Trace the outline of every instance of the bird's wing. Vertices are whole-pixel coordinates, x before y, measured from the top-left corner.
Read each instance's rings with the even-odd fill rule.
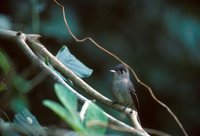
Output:
[[[129,84],[128,87],[129,85],[129,90],[132,97],[133,101],[135,104],[136,110],[138,110],[139,106],[139,101],[134,87],[132,83],[130,82],[127,83]]]

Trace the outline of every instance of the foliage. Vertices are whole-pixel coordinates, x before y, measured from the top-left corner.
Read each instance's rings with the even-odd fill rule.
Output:
[[[81,132],[83,131],[83,127],[80,122],[80,119],[78,118],[77,109],[77,99],[75,95],[64,87],[60,85],[56,84],[55,85],[55,91],[57,96],[63,105],[63,106],[57,103],[50,100],[46,100],[43,102],[45,106],[49,107],[51,109],[56,113],[65,121],[75,130],[79,132]]]
[[[58,52],[56,56],[56,59],[57,57],[59,61],[60,60],[64,65],[70,69],[81,78],[88,77],[92,74],[92,69],[91,69],[87,67],[82,63],[73,55],[70,53],[69,49],[65,46],[63,46]]]
[[[23,109],[28,107],[29,103],[26,97],[26,93],[28,93],[31,89],[32,87],[31,82],[26,79],[21,75],[20,74],[16,74],[15,70],[12,66],[12,62],[11,62],[9,57],[4,52],[0,50],[0,69],[2,72],[2,74],[0,76],[0,92],[2,91],[6,91],[5,93],[11,92],[10,101],[6,103],[8,103],[12,111],[13,111],[16,113],[22,111]],[[2,96],[3,98],[3,95]]]
[[[9,70],[10,70],[10,66],[8,58],[6,54],[0,50],[0,69],[2,70],[3,74],[6,74],[4,75],[8,74]]]
[[[91,121],[93,120],[103,122],[106,126],[107,122],[107,118],[103,112],[101,108],[100,108],[96,105],[92,103],[90,103],[86,110],[86,114],[82,121],[81,120],[77,111],[77,99],[76,95],[71,92],[70,89],[71,88],[67,88],[59,84],[55,84],[55,92],[60,101],[61,101],[62,105],[50,100],[44,100],[43,104],[52,110],[61,118],[68,124],[78,133],[81,135],[104,135],[105,133],[106,128],[98,126],[98,124],[94,124],[93,126],[89,128],[86,124]]]
[[[2,70],[2,75],[1,74],[0,79],[4,77],[3,76],[6,76],[8,73],[10,69],[10,66],[8,58],[4,52],[0,50],[0,73]],[[6,88],[6,83],[4,81],[0,80],[0,92],[5,90]]]
[[[96,121],[96,124],[101,123],[103,123],[106,127],[107,123],[107,117],[106,117],[104,113],[103,115],[102,109],[97,106],[93,103],[89,103],[89,107],[88,105],[87,110],[85,114],[85,119],[84,117],[83,123],[86,128],[88,133],[92,135],[101,135],[105,133],[106,129],[107,128],[103,128],[97,125],[95,125],[95,123]],[[84,110],[83,108],[82,110]]]
[[[53,111],[70,126],[74,130],[79,134],[82,135],[104,135],[105,133],[106,128],[95,125],[95,123],[93,127],[89,127],[88,128],[87,123],[94,120],[99,121],[105,124],[106,126],[107,122],[107,118],[103,113],[102,109],[92,103],[91,102],[87,108],[88,109],[83,109],[84,111],[80,111],[80,113],[85,111],[86,110],[85,117],[81,120],[78,113],[78,108],[77,97],[73,92],[72,94],[71,88],[67,88],[59,84],[55,84],[54,87],[55,92],[57,96],[62,104],[62,105],[56,102],[49,100],[44,100],[42,103]],[[92,70],[87,67],[82,63],[73,55],[69,52],[69,49],[65,46],[63,46],[58,52],[56,56],[58,60],[59,60],[66,66],[76,74],[80,77],[82,78],[90,76],[92,74]],[[47,59],[46,58],[46,63],[49,67],[55,71],[56,70],[50,64],[49,60]],[[66,78],[62,76],[59,72],[56,71],[56,72],[62,79],[66,81]]]
[[[3,136],[20,136],[22,134],[30,136],[40,136],[38,135],[45,136],[46,134],[46,133],[44,129],[39,123],[34,115],[32,115],[28,109],[24,109],[24,110],[16,114],[14,119],[13,122],[5,122],[1,117],[0,120],[0,129]]]

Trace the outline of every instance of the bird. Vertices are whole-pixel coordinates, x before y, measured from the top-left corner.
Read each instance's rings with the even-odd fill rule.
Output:
[[[125,106],[125,110],[127,106],[128,107],[136,111],[137,113],[139,106],[139,101],[133,84],[130,79],[130,77],[129,70],[127,66],[123,64],[118,64],[114,69],[109,71],[113,73],[113,79],[111,85],[111,92],[114,98],[114,100],[113,104],[118,103],[124,106]]]

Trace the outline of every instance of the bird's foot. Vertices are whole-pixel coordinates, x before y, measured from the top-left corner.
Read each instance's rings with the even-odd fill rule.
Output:
[[[130,104],[127,104],[124,108],[124,113],[127,107],[128,108]],[[130,112],[131,114],[131,111]]]

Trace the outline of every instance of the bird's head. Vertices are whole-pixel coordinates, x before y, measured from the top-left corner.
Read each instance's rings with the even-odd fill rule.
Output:
[[[123,64],[119,64],[112,70],[109,71],[113,73],[114,73],[114,79],[119,79],[117,80],[124,79],[128,78],[129,80],[129,72],[128,67]]]

